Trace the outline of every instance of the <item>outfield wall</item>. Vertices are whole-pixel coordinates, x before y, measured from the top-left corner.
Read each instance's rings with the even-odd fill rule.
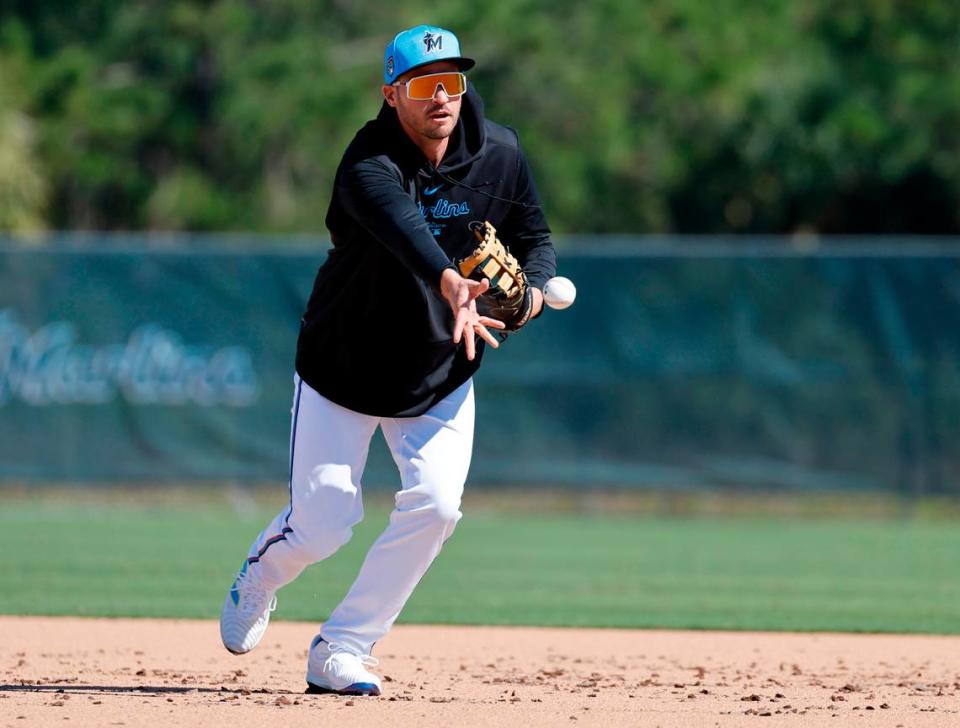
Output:
[[[693,488],[706,486],[808,489],[883,489],[907,492],[960,492],[960,240],[838,240],[801,247],[786,239],[579,238],[563,241],[560,272],[577,282],[579,299],[569,311],[550,312],[488,356],[478,377],[477,445],[470,476],[476,484]],[[326,241],[206,237],[181,239],[82,235],[35,242],[0,238],[0,482],[274,481],[286,479],[293,354],[298,323],[316,268],[325,256]],[[368,470],[368,484],[393,485],[397,480],[381,442],[376,444]]]

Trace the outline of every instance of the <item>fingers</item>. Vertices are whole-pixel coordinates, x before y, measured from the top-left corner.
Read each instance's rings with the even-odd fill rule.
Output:
[[[475,357],[475,345],[474,334],[478,335],[489,345],[495,349],[499,348],[500,343],[497,339],[485,326],[478,322],[469,327],[465,328],[465,342],[467,358],[472,361]],[[503,328],[502,322],[492,320]]]
[[[463,340],[467,359],[473,361],[476,356],[476,335],[494,348],[499,348],[499,342],[487,328],[500,330],[505,328],[505,323],[492,318],[478,315],[474,301],[491,287],[488,279],[477,281],[469,279],[461,279],[448,298],[455,315],[453,334],[453,343],[458,344]]]
[[[440,291],[443,298],[448,301],[454,313],[460,308],[466,305],[479,294],[474,293],[474,289],[479,287],[479,283],[462,277],[452,269],[446,269],[441,279]]]
[[[490,286],[489,280],[485,279],[478,281],[467,278],[461,278],[455,288],[454,297],[458,304],[462,305],[474,299],[488,290]]]
[[[480,316],[478,320],[480,324],[487,327],[501,330],[506,328],[506,324],[500,320],[492,318],[485,316]]]
[[[464,340],[467,359],[471,362],[475,357],[476,353],[476,349],[474,333],[474,326],[467,326],[464,330]]]
[[[486,342],[495,349],[499,348],[499,343],[497,340],[483,325],[475,324],[474,329],[479,336]]]
[[[468,302],[475,299],[484,293],[489,290],[490,284],[489,280],[485,278],[479,282],[471,279],[464,279],[465,286],[463,290],[466,292],[468,297],[464,303]]]
[[[469,319],[470,314],[469,310],[464,308],[465,309],[459,309],[455,318],[453,334],[453,343],[459,344],[463,336],[463,333]]]
[[[478,317],[471,321],[470,312],[466,309],[462,309],[455,320],[453,335],[453,343],[458,344],[463,340],[467,359],[471,361],[476,357],[476,345],[475,336],[478,336],[495,349],[499,348],[499,342],[487,327],[498,329],[503,329],[505,325],[500,321],[486,317]]]

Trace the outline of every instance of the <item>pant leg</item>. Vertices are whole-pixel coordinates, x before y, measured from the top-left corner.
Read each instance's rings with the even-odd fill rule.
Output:
[[[279,588],[295,579],[306,566],[329,557],[352,536],[352,527],[363,518],[361,482],[371,440],[380,418],[363,415],[341,407],[323,397],[297,376],[291,425],[289,482],[290,502],[257,537],[248,553],[248,571],[256,568],[264,584]]]
[[[385,530],[371,548],[350,591],[323,626],[320,634],[329,642],[339,642],[363,654],[369,653],[374,643],[386,634],[460,518],[459,506],[471,458],[474,422],[473,383],[469,381],[421,416],[415,418],[383,419],[381,423],[385,438],[400,472],[402,488],[395,496],[396,507]]]

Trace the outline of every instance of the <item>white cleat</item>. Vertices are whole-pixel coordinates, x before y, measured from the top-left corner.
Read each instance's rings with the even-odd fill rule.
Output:
[[[318,636],[313,642],[309,652],[307,678],[308,687],[306,693],[334,693],[343,695],[378,696],[381,691],[381,679],[365,668],[378,665],[378,660],[368,655],[359,655],[349,651],[337,643],[328,643]]]
[[[270,614],[276,607],[275,589],[268,589],[261,584],[258,577],[259,570],[248,571],[249,563],[245,562],[228,593],[224,602],[220,617],[220,632],[223,643],[227,650],[235,654],[243,654],[253,649],[259,642],[263,636],[269,623]]]

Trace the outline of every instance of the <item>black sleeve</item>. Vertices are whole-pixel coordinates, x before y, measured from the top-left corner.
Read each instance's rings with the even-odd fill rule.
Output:
[[[363,159],[342,170],[336,186],[336,193],[342,206],[355,221],[388,249],[411,271],[435,288],[439,287],[442,271],[454,267],[448,256],[436,242],[414,201],[403,187],[399,173],[372,159]]]
[[[511,204],[511,209],[506,221],[500,228],[501,238],[515,256],[523,269],[531,286],[542,289],[547,280],[556,275],[557,260],[555,250],[550,237],[550,231],[541,208],[539,199],[528,163],[522,152],[517,149],[516,186],[513,199],[522,204]]]

